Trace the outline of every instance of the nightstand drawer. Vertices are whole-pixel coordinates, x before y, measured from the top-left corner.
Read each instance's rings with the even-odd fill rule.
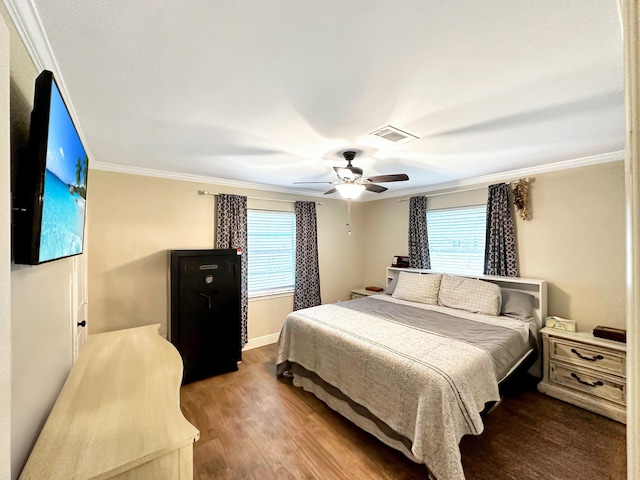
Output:
[[[573,364],[600,371],[618,375],[625,376],[626,372],[625,358],[624,355],[617,355],[610,351],[565,340],[556,338],[549,338],[550,358],[565,361]]]
[[[551,362],[549,369],[549,380],[553,383],[560,385],[569,387],[612,402],[622,405],[626,405],[626,385],[623,381],[619,381],[614,377],[610,377],[606,375],[601,375],[597,372],[590,372],[586,370],[571,367]]]

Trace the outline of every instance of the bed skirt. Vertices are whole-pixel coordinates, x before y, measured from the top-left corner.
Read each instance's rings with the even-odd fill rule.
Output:
[[[386,445],[402,453],[409,459],[418,464],[423,463],[411,453],[409,440],[392,431],[385,423],[376,418],[364,407],[349,399],[337,389],[329,385],[322,386],[323,380],[317,383],[309,377],[316,374],[306,371],[302,374],[303,367],[294,364],[293,368],[289,368],[284,375],[288,377],[293,377],[293,385],[299,387],[312,394],[332,409],[353,423],[358,427],[372,435]],[[437,480],[432,474],[426,465],[425,478],[429,480]],[[334,394],[328,392],[332,390]]]

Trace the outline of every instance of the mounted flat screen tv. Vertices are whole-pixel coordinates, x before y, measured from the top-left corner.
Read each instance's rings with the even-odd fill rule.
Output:
[[[36,79],[34,103],[31,119],[28,146],[17,164],[17,177],[14,185],[13,200],[14,223],[13,250],[15,263],[35,265],[83,253],[87,184],[88,157],[52,72],[44,70]]]

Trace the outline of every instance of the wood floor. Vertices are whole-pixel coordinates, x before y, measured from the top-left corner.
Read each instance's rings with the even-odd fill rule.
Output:
[[[199,480],[228,479],[324,479],[367,480],[426,479],[426,470],[353,425],[310,394],[292,385],[290,379],[275,378],[275,363],[277,348],[275,344],[245,352],[240,370],[182,386],[181,401],[183,413],[200,431],[201,438],[194,446],[194,479]],[[626,479],[625,426],[616,422],[538,393],[532,383],[522,382],[506,389],[502,403],[485,417],[485,432],[479,436],[465,436],[461,443],[463,465],[467,480],[525,480],[532,479],[557,480]]]

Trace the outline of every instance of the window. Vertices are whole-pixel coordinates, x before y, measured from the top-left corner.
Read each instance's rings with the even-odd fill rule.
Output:
[[[248,258],[248,293],[250,297],[262,296],[293,292],[295,281],[295,213],[258,210],[248,210],[247,214],[248,240],[247,252]]]
[[[455,274],[479,275],[483,274],[484,266],[486,220],[486,205],[437,210],[431,210],[427,212],[427,222],[431,268],[436,271]]]

